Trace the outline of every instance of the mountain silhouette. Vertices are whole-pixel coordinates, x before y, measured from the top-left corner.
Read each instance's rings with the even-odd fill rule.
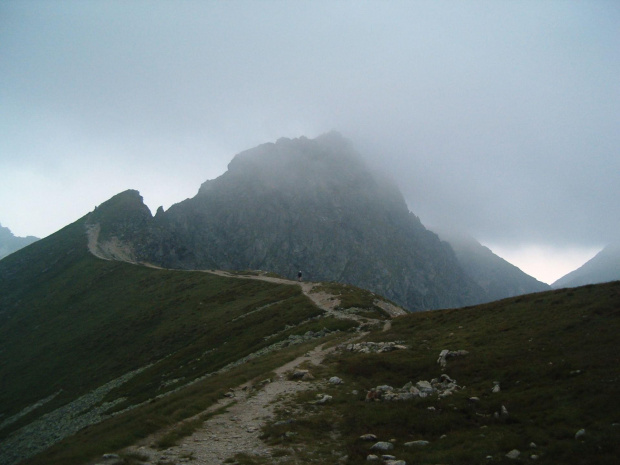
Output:
[[[147,262],[168,268],[188,269],[267,270],[292,278],[301,270],[305,279],[349,283],[378,293],[413,311],[462,306],[514,295],[513,291],[502,293],[488,292],[465,271],[449,244],[427,229],[409,209],[398,187],[387,178],[371,171],[349,141],[335,131],[316,138],[280,139],[275,143],[264,144],[236,155],[222,176],[204,183],[195,197],[174,205],[166,211],[160,208],[153,218],[136,190],[124,192],[99,207],[88,220],[91,230],[97,237],[94,243],[101,254],[130,261]],[[536,286],[523,288],[524,293],[541,289]]]
[[[552,284],[553,288],[575,287],[583,285],[601,283],[618,280],[620,280],[620,243],[614,243],[607,246],[590,260],[580,267],[559,279]]]

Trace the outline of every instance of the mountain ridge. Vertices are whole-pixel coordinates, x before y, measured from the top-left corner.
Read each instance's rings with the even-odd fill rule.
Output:
[[[575,287],[590,284],[595,284],[613,281],[620,280],[620,242],[616,242],[608,245],[604,248],[591,259],[581,266],[551,284],[551,288]]]
[[[166,211],[160,208],[153,218],[135,191],[129,191],[102,205],[88,221],[94,227],[103,220],[109,222],[101,228],[102,238],[110,242],[115,237],[117,249],[129,250],[133,260],[152,263],[167,268],[196,269],[266,269],[292,278],[300,269],[309,280],[345,282],[377,292],[413,311],[467,305],[491,300],[499,294],[491,295],[464,271],[450,246],[425,227],[409,209],[398,187],[386,178],[371,172],[350,141],[334,131],[316,138],[281,139],[241,152],[233,158],[226,173],[202,184],[196,196],[173,205]],[[128,201],[126,213],[101,213],[116,204],[121,206]],[[541,290],[534,286],[524,291]]]
[[[39,240],[39,238],[33,236],[19,237],[14,235],[8,227],[4,227],[0,223],[0,260],[10,254]]]

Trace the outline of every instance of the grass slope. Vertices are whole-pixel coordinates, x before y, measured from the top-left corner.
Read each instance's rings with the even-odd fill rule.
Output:
[[[165,393],[287,337],[296,331],[306,331],[305,327],[290,328],[322,313],[301,292],[298,286],[278,285],[252,280],[224,278],[201,272],[168,271],[97,259],[87,252],[83,221],[80,220],[46,239],[0,262],[0,424],[12,419],[0,429],[0,441],[6,439],[11,432],[97,388],[134,370],[144,369],[128,382],[113,389],[102,401],[118,403],[112,410],[119,410]],[[42,399],[49,399],[46,403],[36,406]],[[23,410],[34,405],[30,412]]]
[[[313,405],[314,393],[305,393],[294,402],[283,406],[277,420],[284,420],[278,425],[273,423],[265,429],[264,438],[281,449],[284,463],[337,463],[364,464],[372,444],[358,438],[370,432],[383,441],[393,440],[395,448],[389,453],[410,464],[435,464],[515,463],[506,454],[515,448],[521,451],[519,462],[532,462],[531,455],[538,456],[536,464],[616,464],[620,455],[620,402],[619,398],[620,360],[617,345],[620,332],[620,282],[608,284],[528,295],[470,308],[411,314],[394,320],[391,331],[373,334],[369,339],[375,341],[403,340],[410,350],[371,354],[344,352],[334,355],[318,375],[323,378],[338,375],[345,383],[319,391],[334,396],[330,407]],[[365,402],[365,394],[372,388],[386,384],[399,388],[410,382],[438,378],[444,372],[465,389],[442,399],[435,396],[407,401]],[[443,370],[436,362],[442,349],[470,351],[466,356],[449,359]],[[405,447],[405,443],[418,440],[430,441],[427,446]],[[247,457],[239,457],[239,463],[252,464],[263,462]],[[574,436],[582,427],[587,433],[578,440]],[[495,381],[500,382],[501,392],[492,393]],[[494,415],[502,411],[504,405],[509,415]]]

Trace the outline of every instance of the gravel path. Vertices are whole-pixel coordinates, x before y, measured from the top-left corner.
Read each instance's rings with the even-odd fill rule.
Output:
[[[327,354],[336,348],[326,349],[321,345],[306,354],[282,366],[275,370],[276,377],[257,392],[252,392],[247,383],[232,390],[235,398],[224,398],[208,410],[212,412],[227,406],[226,411],[205,421],[202,426],[190,436],[183,439],[179,445],[160,451],[150,446],[158,437],[150,437],[141,444],[129,448],[124,452],[132,452],[149,457],[150,463],[184,463],[206,465],[218,465],[238,453],[271,457],[271,449],[259,438],[261,427],[273,416],[276,405],[279,400],[305,390],[321,388],[323,382],[288,381],[286,374],[305,362],[318,366]]]

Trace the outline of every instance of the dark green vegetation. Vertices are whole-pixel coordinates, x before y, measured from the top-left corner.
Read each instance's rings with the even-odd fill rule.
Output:
[[[364,464],[373,442],[360,441],[361,434],[373,433],[382,441],[395,440],[395,448],[389,453],[411,464],[515,463],[504,455],[515,448],[521,451],[520,462],[532,462],[531,455],[538,455],[537,464],[616,464],[620,455],[620,354],[617,347],[620,330],[620,282],[608,284],[534,294],[469,308],[412,314],[394,320],[391,331],[374,333],[369,339],[375,341],[403,340],[410,349],[378,354],[338,353],[327,360],[318,375],[322,378],[337,375],[344,379],[344,384],[325,388],[320,391],[334,396],[329,406],[311,404],[315,393],[306,391],[293,402],[282,406],[278,420],[294,420],[290,423],[265,428],[264,439],[279,448],[281,454],[305,463],[317,460],[335,464],[340,456],[348,455],[345,463]],[[442,399],[434,396],[407,401],[380,402],[363,400],[369,389],[386,384],[399,388],[408,383],[437,378],[445,372],[465,389]],[[442,349],[470,351],[468,355],[449,359],[444,370],[436,362]],[[427,439],[429,446],[406,447],[403,443]],[[583,427],[586,436],[575,440],[575,434]],[[501,391],[493,394],[494,381],[499,382]],[[244,457],[239,463],[261,463]],[[496,416],[503,406],[509,414]],[[301,407],[303,412],[290,413]]]
[[[168,271],[95,258],[87,250],[84,220],[80,220],[50,237],[0,262],[0,424],[5,423],[0,431],[0,441],[19,428],[106,383],[139,369],[128,381],[116,383],[91,409],[110,401],[106,414],[143,402],[192,382],[293,335],[317,328],[315,317],[323,313],[302,294],[298,286],[272,284],[254,280],[224,278],[203,272]],[[249,368],[256,362],[250,361],[229,382],[244,381],[271,369],[269,363],[256,370]],[[219,396],[214,387],[213,392],[194,406],[190,413],[195,414]],[[163,426],[158,422],[144,421],[128,437]],[[180,420],[185,414],[171,407],[171,411],[159,412],[167,421]],[[342,322],[324,318],[320,326],[333,330],[342,327]],[[114,422],[139,424],[119,417]]]

